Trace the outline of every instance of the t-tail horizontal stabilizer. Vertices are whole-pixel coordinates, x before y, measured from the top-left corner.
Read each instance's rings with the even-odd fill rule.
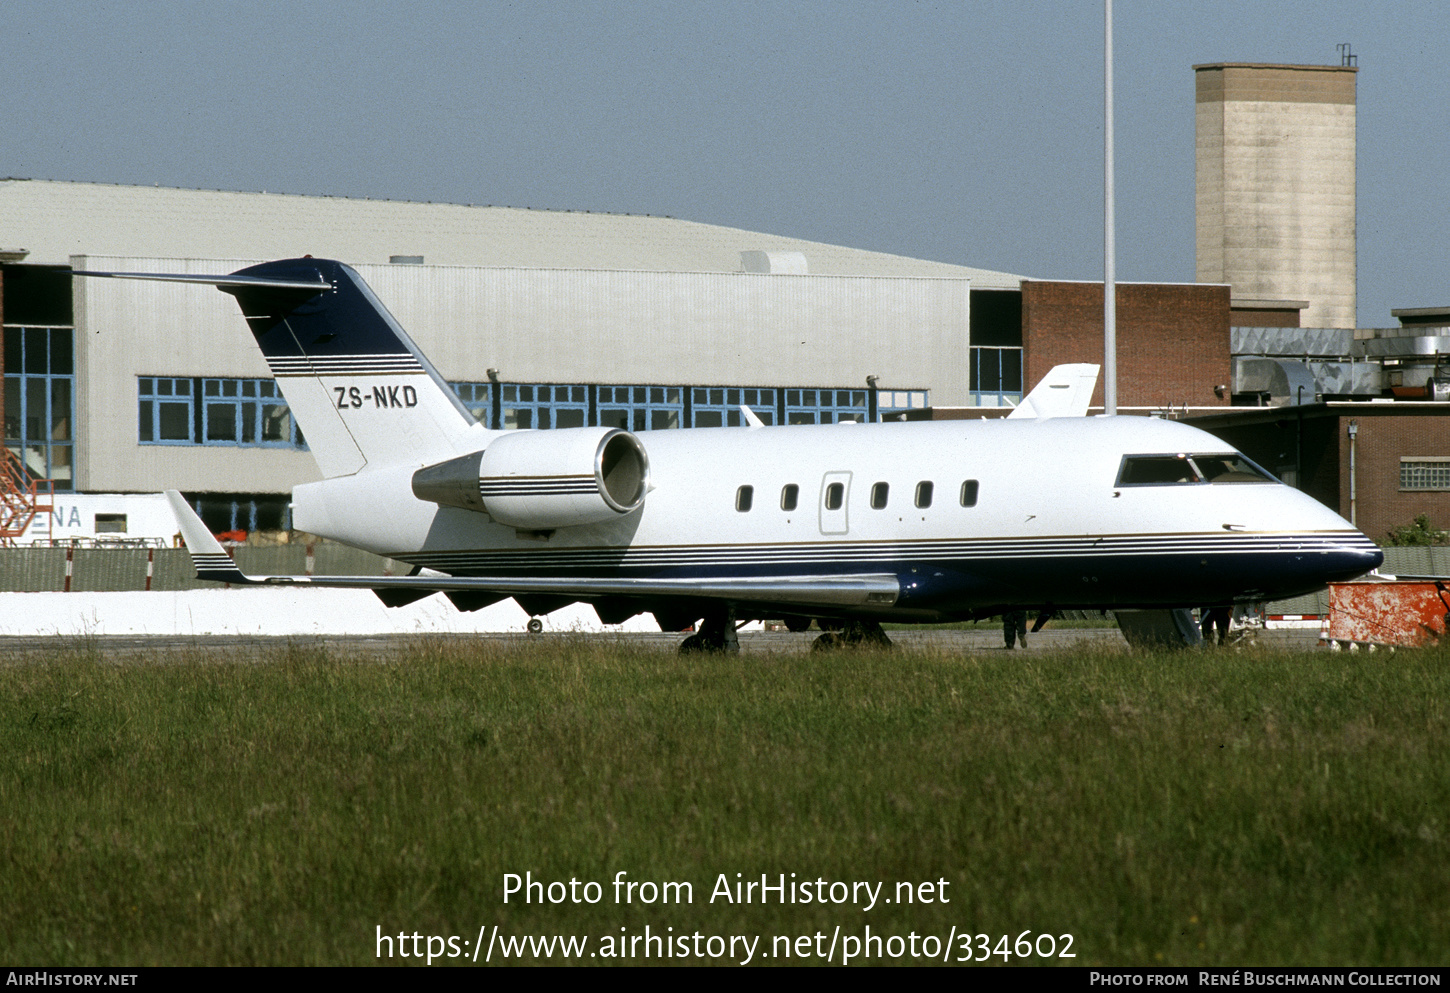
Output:
[[[1012,418],[1036,418],[1042,420],[1057,417],[1081,417],[1086,416],[1100,369],[1099,364],[1060,364],[1053,368],[1007,417]]]

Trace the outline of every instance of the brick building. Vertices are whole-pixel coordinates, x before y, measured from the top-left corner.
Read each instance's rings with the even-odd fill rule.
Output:
[[[1228,404],[1231,364],[1229,341],[1230,289],[1227,285],[1118,283],[1116,306],[1119,404],[1125,407],[1202,407]],[[1022,282],[1022,340],[1025,387],[1035,385],[1053,366],[1063,363],[1102,363],[1104,327],[1103,283],[1026,280]],[[1100,407],[1103,402],[1103,384],[1099,381],[1092,403]]]
[[[1333,402],[1284,407],[1235,410],[1192,417],[1189,422],[1227,441],[1291,485],[1297,486],[1353,522],[1373,540],[1384,541],[1392,529],[1409,524],[1422,513],[1439,529],[1450,525],[1450,405],[1424,402]]]

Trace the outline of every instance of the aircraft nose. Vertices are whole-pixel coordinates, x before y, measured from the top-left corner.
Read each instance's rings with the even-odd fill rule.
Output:
[[[1359,549],[1357,555],[1364,572],[1372,571],[1378,568],[1385,560],[1384,552],[1380,548],[1376,547],[1371,549]]]
[[[1329,554],[1333,574],[1328,581],[1351,579],[1377,569],[1384,561],[1384,551],[1362,534],[1357,534],[1355,538],[1346,541],[1339,547],[1332,550]]]

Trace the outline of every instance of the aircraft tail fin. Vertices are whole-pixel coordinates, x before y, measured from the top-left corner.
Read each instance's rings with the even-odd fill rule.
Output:
[[[1086,416],[1101,366],[1094,364],[1062,364],[1054,367],[1007,417],[1047,419],[1054,417],[1081,417]]]
[[[74,274],[210,284],[234,296],[325,478],[352,474],[366,467],[426,464],[462,454],[466,435],[482,428],[357,272],[343,263],[327,259],[300,258],[263,263],[223,276],[78,272]]]

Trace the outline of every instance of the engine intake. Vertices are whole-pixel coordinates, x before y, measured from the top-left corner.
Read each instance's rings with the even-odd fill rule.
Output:
[[[484,450],[419,469],[412,477],[412,490],[419,499],[487,514],[500,523],[522,529],[540,530],[607,521],[642,507],[648,486],[648,458],[636,436],[616,428],[573,428],[544,431],[518,431],[500,435]]]

